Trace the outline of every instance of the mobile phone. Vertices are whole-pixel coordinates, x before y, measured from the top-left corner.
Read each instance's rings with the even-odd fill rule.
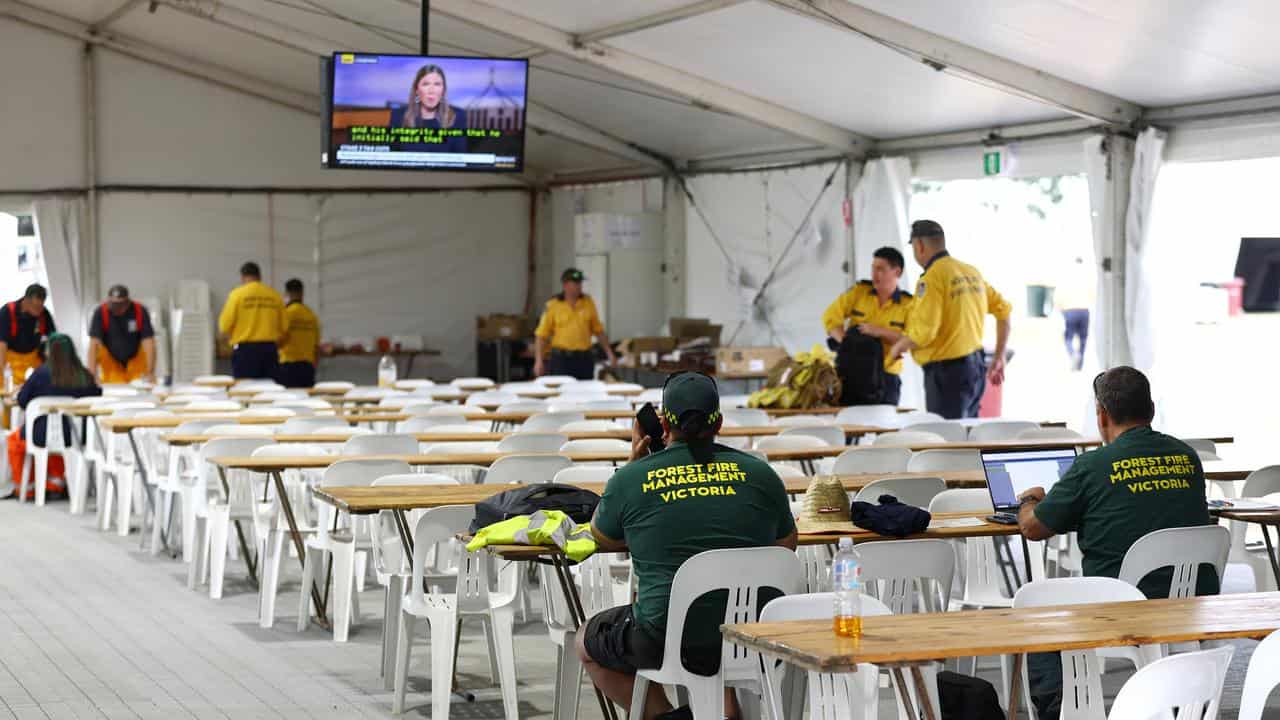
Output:
[[[637,413],[636,417],[642,432],[650,437],[650,452],[658,452],[665,448],[662,424],[652,403],[645,403]]]

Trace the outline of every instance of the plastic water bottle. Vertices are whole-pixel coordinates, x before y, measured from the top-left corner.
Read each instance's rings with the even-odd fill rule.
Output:
[[[858,637],[862,634],[861,609],[861,562],[859,553],[855,549],[851,538],[845,537],[840,539],[838,550],[833,559],[831,568],[833,592],[835,596],[833,612],[833,627],[837,635],[847,637]]]
[[[397,367],[390,355],[383,355],[378,364],[377,376],[379,387],[388,388],[393,387],[397,379]]]

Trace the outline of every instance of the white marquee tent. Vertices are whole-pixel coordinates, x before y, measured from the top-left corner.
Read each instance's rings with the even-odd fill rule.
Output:
[[[592,212],[661,214],[664,267],[653,288],[665,315],[707,315],[735,330],[739,342],[779,342],[797,351],[821,338],[816,316],[877,245],[904,242],[910,180],[979,177],[984,148],[1015,148],[1018,175],[1088,174],[1100,271],[1102,361],[1143,360],[1151,344],[1142,270],[1151,190],[1160,162],[1280,156],[1280,88],[1280,57],[1273,48],[1280,6],[1269,0],[1159,2],[1070,0],[431,0],[430,49],[437,54],[515,55],[531,58],[528,161],[522,176],[326,171],[319,164],[320,58],[336,50],[413,53],[419,46],[419,0],[0,0],[0,168],[0,209],[35,208],[58,312],[65,326],[110,283],[124,282],[139,296],[165,296],[182,277],[207,277],[219,303],[244,259],[258,259],[276,284],[293,274],[308,280],[329,335],[414,332],[445,351],[441,372],[471,370],[471,316],[530,308],[554,288],[557,269],[574,261],[574,216]]]

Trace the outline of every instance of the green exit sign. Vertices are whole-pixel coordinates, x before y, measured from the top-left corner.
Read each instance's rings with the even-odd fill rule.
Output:
[[[990,151],[983,154],[983,172],[985,176],[995,176],[1000,174],[1002,170],[1002,157],[1003,153],[1000,151]]]

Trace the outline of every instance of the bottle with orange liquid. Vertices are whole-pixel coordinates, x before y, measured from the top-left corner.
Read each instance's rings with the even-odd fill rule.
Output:
[[[837,635],[847,637],[858,637],[862,634],[861,601],[861,568],[860,555],[854,547],[851,538],[844,537],[839,540],[838,550],[833,559],[831,569],[834,596],[833,627]]]

